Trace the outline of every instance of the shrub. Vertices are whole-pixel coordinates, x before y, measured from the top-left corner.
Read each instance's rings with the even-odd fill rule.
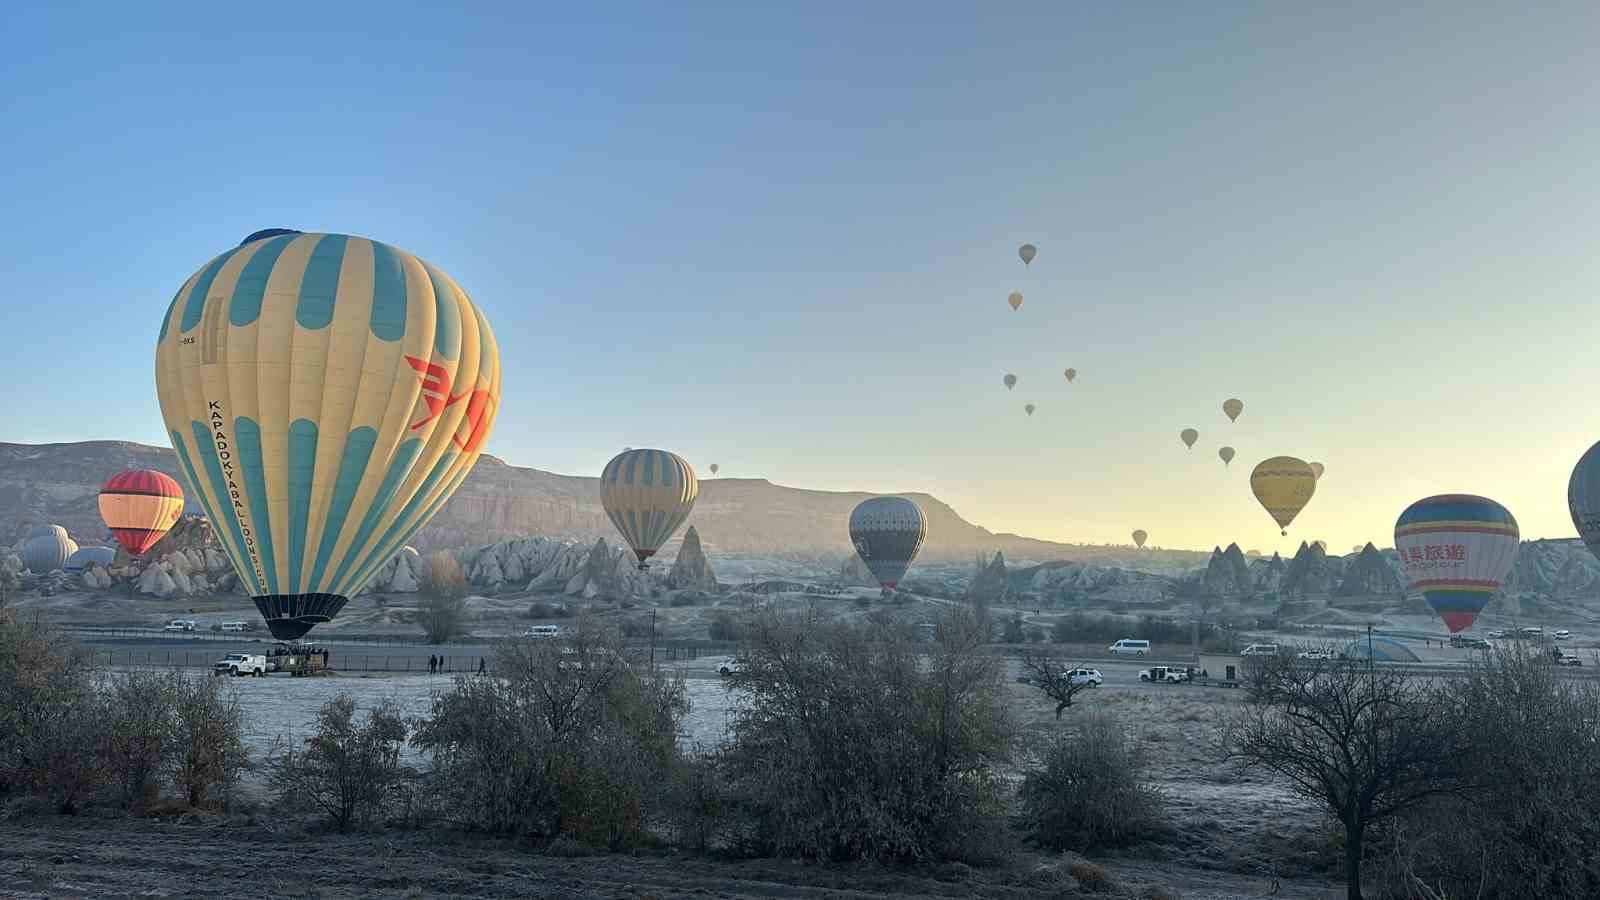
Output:
[[[738,641],[742,639],[744,630],[728,613],[717,613],[707,625],[708,639],[714,641]]]
[[[168,761],[173,784],[192,807],[201,807],[214,798],[216,791],[231,789],[249,760],[242,741],[241,713],[235,693],[224,687],[222,680],[203,676],[187,676],[174,678],[174,725],[171,737],[173,750]]]
[[[1002,834],[1006,791],[1001,770],[1012,755],[1014,727],[1005,702],[1001,658],[980,653],[981,632],[970,610],[955,610],[942,623],[933,653],[924,657],[909,630],[871,621],[853,625],[827,623],[812,610],[794,614],[767,612],[750,627],[747,666],[735,677],[745,699],[731,717],[730,742],[720,758],[734,802],[732,833],[749,849],[766,854],[827,859],[877,859],[978,858],[991,854],[996,836]]]
[[[526,616],[531,619],[542,619],[565,618],[572,614],[569,608],[564,604],[555,604],[544,602],[535,602],[530,605]]]
[[[1116,893],[1120,891],[1120,886],[1110,873],[1101,866],[1084,859],[1072,859],[1067,866],[1068,873],[1077,880],[1084,893]]]
[[[563,835],[618,851],[644,843],[646,822],[661,817],[677,756],[676,735],[687,706],[682,678],[626,659],[616,639],[587,616],[580,616],[571,635],[555,640],[506,642],[495,649],[494,678],[458,678],[452,691],[435,699],[431,716],[418,723],[413,743],[433,757],[432,781],[446,819],[495,832],[547,837]]]
[[[649,637],[652,632],[652,623],[647,619],[626,619],[621,624],[620,629],[623,636],[629,638]]]
[[[100,725],[104,708],[95,689],[93,658],[62,634],[36,617],[24,619],[11,612],[0,613],[0,792],[36,793],[50,797],[62,811],[73,812],[77,803],[97,787],[104,772],[95,755],[101,740]]]
[[[157,798],[160,778],[167,769],[172,750],[177,676],[149,671],[136,671],[112,677],[103,689],[107,696],[101,752],[105,767],[109,772],[119,803],[126,809],[143,808]]]
[[[284,748],[271,762],[270,783],[285,806],[308,800],[325,813],[330,823],[342,833],[354,826],[375,822],[396,805],[406,774],[399,761],[399,752],[407,737],[407,727],[393,701],[385,700],[369,712],[364,723],[355,723],[356,703],[352,697],[343,693],[321,706],[316,733],[306,740],[304,749]]]
[[[1114,720],[1104,715],[1085,716],[1076,732],[1058,735],[1045,749],[1041,766],[1026,773],[1020,794],[1027,829],[1041,846],[1052,849],[1080,851],[1125,846],[1150,836],[1159,825],[1160,797],[1149,781],[1143,759]]]

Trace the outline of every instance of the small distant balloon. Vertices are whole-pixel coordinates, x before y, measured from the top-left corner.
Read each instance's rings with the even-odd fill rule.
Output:
[[[1226,465],[1231,465],[1231,461],[1236,454],[1235,449],[1230,446],[1223,446],[1218,451],[1218,455]]]
[[[1308,464],[1313,473],[1314,477],[1319,480],[1325,472],[1325,466],[1319,462],[1310,462]]]
[[[1011,308],[1015,311],[1019,309],[1023,302],[1023,295],[1019,292],[1012,292],[1008,298],[1008,302]]]
[[[1068,368],[1064,370],[1064,376],[1069,383],[1075,380],[1078,371],[1074,368]]]
[[[1224,412],[1231,421],[1236,421],[1238,417],[1242,412],[1244,408],[1242,401],[1236,398],[1232,398],[1225,401],[1222,406]]]
[[[1185,445],[1191,449],[1198,439],[1199,435],[1198,431],[1192,428],[1185,428],[1180,433],[1180,438]]]
[[[1003,377],[1003,382],[1008,390],[1013,389],[1018,379],[1014,374],[1008,373]]]
[[[1030,403],[1026,404],[1024,408],[1026,413],[1031,417],[1036,408],[1034,404]]]
[[[1148,535],[1146,531],[1142,529],[1137,529],[1132,532],[1132,538],[1136,546],[1142,549],[1146,542]]]
[[[1286,535],[1286,529],[1309,502],[1316,490],[1316,479],[1309,465],[1297,458],[1282,456],[1267,459],[1258,464],[1252,472],[1250,481],[1253,494]]]
[[[1031,264],[1037,253],[1037,248],[1032,243],[1024,243],[1019,249],[1017,253],[1026,266]]]
[[[720,467],[717,463],[712,463],[709,467],[709,471],[714,475],[718,473]]]

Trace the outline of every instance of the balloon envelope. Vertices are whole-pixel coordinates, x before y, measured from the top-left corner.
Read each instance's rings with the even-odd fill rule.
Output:
[[[1075,380],[1077,372],[1076,368],[1068,368],[1064,370],[1064,376],[1069,383]]]
[[[1519,543],[1518,525],[1508,510],[1491,499],[1472,495],[1454,494],[1429,497],[1412,504],[1397,519],[1394,538],[1404,572],[1412,590],[1420,591],[1451,632],[1458,632],[1470,626],[1500,586],[1516,560]]]
[[[1142,529],[1138,529],[1132,532],[1132,539],[1138,548],[1143,548],[1148,536],[1147,532]]]
[[[1244,407],[1243,402],[1236,398],[1225,400],[1222,407],[1225,414],[1231,421],[1235,421],[1242,412]]]
[[[98,496],[98,505],[103,520],[123,549],[132,557],[142,556],[164,536],[181,516],[184,504],[182,489],[176,480],[161,472],[153,470],[128,470],[114,475],[102,488]]]
[[[1312,471],[1315,478],[1320,480],[1325,470],[1325,466],[1319,462],[1310,462],[1308,464]]]
[[[66,536],[66,529],[56,528],[28,539],[23,545],[21,553],[23,566],[36,575],[43,575],[64,567],[68,560],[78,549],[76,542]]]
[[[1017,382],[1017,377],[1013,374],[1008,373],[1003,378],[1003,382],[1008,389],[1008,390],[1012,389]]]
[[[1019,292],[1012,292],[1007,299],[1010,306],[1014,311],[1020,308],[1023,302],[1023,295]]]
[[[1027,415],[1031,416],[1036,408],[1034,404],[1030,403],[1025,405],[1024,409]]]
[[[79,548],[71,555],[63,566],[63,570],[70,573],[80,572],[92,565],[99,565],[103,567],[108,567],[115,561],[116,551],[109,547],[92,546]]]
[[[714,463],[709,466],[710,472],[714,475],[718,473],[719,469],[719,464]]]
[[[1218,449],[1218,454],[1222,461],[1227,465],[1231,465],[1231,461],[1236,454],[1235,449],[1229,446],[1225,446]]]
[[[849,535],[858,555],[883,587],[893,589],[904,575],[925,540],[927,529],[924,513],[913,501],[899,497],[876,497],[865,500],[856,506],[849,518]]]
[[[434,266],[392,246],[361,237],[279,231],[232,248],[204,265],[179,290],[160,325],[156,357],[157,387],[164,419],[184,477],[275,638],[293,640],[332,617],[440,508],[475,465],[500,406],[501,375],[497,346],[485,317],[459,285]]]
[[[1031,264],[1037,253],[1037,248],[1030,243],[1025,243],[1019,248],[1018,253],[1025,266]]]
[[[1192,428],[1185,428],[1180,433],[1180,438],[1187,448],[1192,448],[1198,439],[1199,435],[1198,431]]]
[[[1252,472],[1250,480],[1252,492],[1260,503],[1284,531],[1312,498],[1316,485],[1316,479],[1307,463],[1296,458],[1281,456],[1268,459],[1258,464]]]
[[[635,449],[619,454],[606,465],[600,480],[602,505],[608,517],[633,551],[643,569],[650,557],[669,539],[688,517],[698,496],[698,480],[691,466],[681,457],[667,451],[655,449]]]
[[[1570,476],[1568,492],[1569,509],[1575,528],[1589,550],[1600,557],[1600,443],[1596,443],[1585,452],[1575,466]]]

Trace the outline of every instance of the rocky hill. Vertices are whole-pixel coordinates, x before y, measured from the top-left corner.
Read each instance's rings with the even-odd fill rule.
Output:
[[[589,544],[604,536],[615,542],[616,534],[599,506],[597,478],[561,475],[512,465],[485,454],[449,502],[413,542],[418,549],[476,547],[534,535]],[[731,554],[826,560],[830,568],[852,552],[844,527],[851,509],[870,494],[797,489],[762,480],[721,478],[701,481],[701,494],[691,518],[708,557]],[[170,449],[114,440],[61,444],[0,444],[0,546],[12,543],[34,523],[59,523],[82,541],[105,537],[95,498],[101,484],[115,472],[131,466],[158,469],[182,480]],[[1099,565],[1181,569],[1204,560],[1198,553],[1055,543],[987,530],[968,522],[946,503],[924,493],[909,493],[929,518],[929,536],[918,561],[969,561],[975,553],[1003,550],[1009,559],[1025,561],[1070,560]],[[666,559],[676,555],[676,542],[663,549]]]

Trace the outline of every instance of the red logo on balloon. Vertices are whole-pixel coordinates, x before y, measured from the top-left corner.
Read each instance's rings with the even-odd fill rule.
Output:
[[[424,404],[429,412],[427,416],[411,425],[409,430],[417,430],[439,417],[445,409],[466,398],[467,404],[463,423],[467,433],[463,438],[459,427],[451,442],[466,452],[475,452],[487,437],[488,426],[496,403],[489,390],[475,389],[454,395],[450,394],[452,378],[451,373],[442,366],[408,355],[405,360],[420,374]]]

